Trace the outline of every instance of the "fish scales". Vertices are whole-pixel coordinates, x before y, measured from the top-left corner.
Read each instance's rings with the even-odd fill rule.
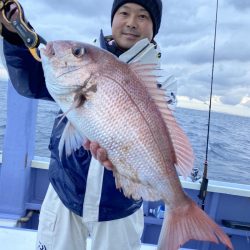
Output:
[[[167,206],[158,245],[158,250],[176,250],[187,241],[191,239],[212,241],[218,244],[218,240],[225,244],[229,249],[233,249],[230,239],[183,191],[178,177],[177,170],[186,175],[190,172],[193,161],[192,148],[186,136],[176,122],[164,99],[163,91],[157,90],[155,78],[152,74],[156,69],[154,65],[126,64],[120,61],[114,56],[108,52],[87,44],[69,41],[55,41],[48,44],[42,55],[42,62],[44,70],[47,88],[52,96],[64,112],[68,119],[70,124],[64,132],[61,139],[67,149],[67,141],[83,144],[76,135],[81,134],[80,138],[85,137],[93,141],[97,141],[102,147],[106,149],[109,157],[114,166],[113,172],[117,187],[123,189],[125,195],[137,199],[142,198],[146,200],[163,200]],[[77,145],[70,145],[72,151]]]
[[[119,174],[127,178],[131,178],[135,180],[136,175],[135,171],[131,171],[134,167],[127,167],[135,165],[139,174],[141,174],[140,179],[144,180],[146,187],[155,184],[147,180],[154,170],[153,166],[159,166],[156,176],[159,176],[159,170],[163,177],[167,168],[159,168],[172,161],[173,166],[173,159],[164,159],[160,162],[160,158],[166,158],[168,150],[167,145],[172,145],[167,140],[167,135],[164,123],[159,113],[147,92],[144,86],[142,86],[136,76],[125,77],[133,72],[124,67],[125,74],[118,74],[117,80],[110,78],[111,73],[106,75],[99,71],[98,84],[98,88],[94,97],[87,101],[84,108],[69,113],[73,121],[75,116],[79,113],[78,120],[83,116],[85,120],[79,130],[84,132],[84,134],[91,139],[97,141],[110,152],[109,156],[113,163],[120,168]],[[147,147],[147,145],[155,145],[154,149]],[[158,183],[156,177],[153,181]],[[127,129],[124,134],[124,127]],[[139,194],[143,197],[143,192]],[[134,196],[139,199],[138,195]],[[144,198],[150,199],[149,196]],[[118,178],[122,181],[122,177]],[[166,141],[162,142],[163,138]],[[126,186],[131,187],[131,184]],[[112,126],[112,132],[110,129]]]
[[[152,134],[152,129],[156,133],[160,132],[159,120],[151,119],[150,125],[144,120],[147,120],[139,110],[138,106],[134,104],[133,98],[131,96],[128,92],[123,93],[125,88],[116,82],[109,82],[103,79],[104,85],[100,84],[98,89],[94,97],[87,102],[83,112],[85,119],[83,130],[90,129],[92,130],[84,133],[91,139],[98,142],[110,152],[109,156],[115,166],[117,166],[119,174],[126,178],[130,178],[140,180],[144,180],[145,184],[155,185],[148,181],[148,177],[155,172],[157,177],[161,174],[164,175],[166,168],[160,168],[164,165],[162,154],[159,149],[160,147]],[[134,94],[132,86],[128,84],[128,88],[131,93]],[[142,98],[139,105],[143,106],[142,104],[146,100]],[[150,148],[146,145],[154,145],[154,148]],[[159,170],[157,170],[152,166],[159,166]],[[147,112],[153,114],[152,110],[147,110]],[[154,183],[159,181],[155,178]],[[139,92],[143,92],[143,90],[139,90]],[[100,134],[96,134],[98,130]],[[80,117],[82,114],[80,111]],[[135,176],[140,175],[140,177]]]

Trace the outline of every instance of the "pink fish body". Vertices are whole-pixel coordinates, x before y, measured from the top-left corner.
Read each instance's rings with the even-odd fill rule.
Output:
[[[229,249],[233,249],[231,242],[227,236],[184,192],[181,186],[177,172],[186,177],[191,171],[193,166],[193,154],[191,146],[186,136],[175,120],[166,102],[164,90],[157,88],[155,73],[155,65],[145,65],[137,63],[127,64],[122,62],[108,52],[90,45],[71,41],[56,41],[48,44],[42,56],[42,61],[48,90],[64,112],[70,122],[63,134],[61,147],[65,146],[68,154],[82,144],[83,137],[97,142],[107,150],[110,159],[115,167],[113,171],[117,188],[122,188],[126,196],[136,199],[142,198],[150,201],[163,200],[168,208],[166,213],[157,249],[164,250],[176,250],[187,241],[191,239],[211,241],[215,242],[222,241]]]

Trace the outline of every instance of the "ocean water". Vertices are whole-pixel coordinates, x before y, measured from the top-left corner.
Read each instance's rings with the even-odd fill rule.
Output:
[[[208,175],[209,179],[246,184],[250,184],[250,117],[244,117],[220,113],[212,112],[211,116],[210,135],[208,151]],[[205,159],[208,117],[208,112],[196,110],[180,108],[177,108],[175,112],[176,118],[178,122],[187,134],[193,147],[195,154],[195,167],[199,167],[201,175],[202,173]],[[38,156],[42,156],[49,157],[48,143],[54,119],[59,109],[55,103],[44,101],[39,101],[36,132],[36,145],[35,154]],[[0,94],[0,150],[2,150],[3,138],[6,125],[6,92],[7,86],[6,82],[0,82],[1,89]]]

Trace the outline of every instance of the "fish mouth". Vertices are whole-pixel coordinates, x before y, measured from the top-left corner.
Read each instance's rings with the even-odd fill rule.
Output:
[[[58,57],[58,54],[60,53],[56,53],[55,47],[53,42],[49,42],[45,48],[41,48],[42,53],[41,54],[43,64],[47,65],[48,64],[53,64],[53,57],[57,55],[57,60],[58,62],[61,58],[62,62],[65,56]],[[60,72],[55,76],[57,80],[67,74],[80,70],[83,67],[79,66],[71,66],[62,64],[60,68]]]
[[[67,67],[67,71],[60,73],[62,74],[56,75],[56,79],[59,79],[63,76],[76,71],[80,70],[82,67],[74,67],[72,66],[71,68]]]
[[[55,56],[55,50],[53,44],[53,42],[48,42],[46,46],[46,47],[41,49],[42,52],[42,56],[43,55],[48,58],[50,59],[51,58],[54,56]]]
[[[73,84],[75,85],[66,85],[58,84],[58,82],[56,81],[51,81],[49,85],[47,85],[47,87],[50,93],[53,93],[52,96],[54,95],[59,96],[67,96],[71,94],[76,92],[81,86],[82,85]]]

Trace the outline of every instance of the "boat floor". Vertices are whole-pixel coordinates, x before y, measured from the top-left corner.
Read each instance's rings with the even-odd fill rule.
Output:
[[[22,250],[34,250],[35,248],[36,236],[36,231],[32,230],[19,229],[17,228],[0,227],[0,250],[11,250],[15,249]],[[141,248],[141,250],[156,250],[156,246],[152,245],[143,244]],[[87,245],[87,250],[91,250],[91,241],[92,240],[88,239]],[[183,248],[180,250],[189,250],[187,249],[183,249]]]

